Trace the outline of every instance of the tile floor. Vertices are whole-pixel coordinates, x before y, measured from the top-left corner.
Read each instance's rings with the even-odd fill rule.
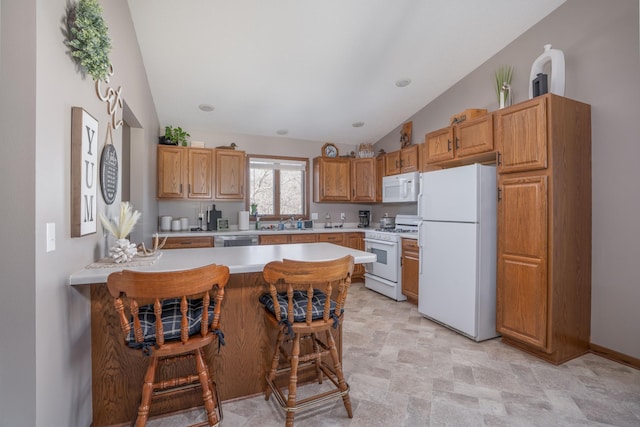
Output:
[[[640,371],[591,354],[586,355],[559,366],[554,366],[501,343],[499,338],[477,343],[424,318],[417,311],[417,306],[404,302],[395,302],[365,288],[362,283],[354,283],[348,296],[343,343],[343,367],[351,389],[353,418],[349,419],[340,400],[297,414],[295,424],[300,427],[455,426],[640,426]],[[268,402],[261,396],[223,404],[224,417],[221,427],[284,426],[284,414],[272,397]],[[152,420],[148,425],[152,427],[170,427],[190,424],[204,419],[203,410],[195,410],[183,414]]]

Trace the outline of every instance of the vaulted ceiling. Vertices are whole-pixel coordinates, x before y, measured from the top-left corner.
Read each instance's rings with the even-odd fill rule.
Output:
[[[160,124],[180,126],[187,130],[274,136],[285,133],[289,138],[344,143],[375,142],[476,68],[564,2],[559,0],[271,0],[128,0]],[[403,80],[411,83],[403,88],[397,85]]]

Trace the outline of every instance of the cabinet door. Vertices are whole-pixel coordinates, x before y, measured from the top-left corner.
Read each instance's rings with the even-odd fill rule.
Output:
[[[351,197],[350,168],[350,159],[346,158],[314,158],[314,202],[337,201],[349,201]]]
[[[344,246],[354,249],[360,250],[364,250],[364,237],[363,233],[353,232],[355,233],[346,233],[345,238]],[[364,264],[355,264],[352,277],[354,279],[360,279],[364,277]]]
[[[290,243],[290,235],[286,234],[277,234],[273,235],[260,235],[259,238],[260,245],[284,244]]]
[[[351,160],[351,183],[352,187],[351,202],[374,202],[376,199],[376,160],[373,158],[359,158]]]
[[[419,272],[419,250],[417,240],[411,239],[402,239],[402,255],[401,262],[402,274],[402,292],[408,299],[410,301],[417,304],[418,298],[419,280],[418,282]]]
[[[543,169],[547,168],[547,117],[546,98],[539,97],[502,110],[496,113],[496,118],[498,161],[498,173],[505,173]]]
[[[547,337],[548,315],[547,247],[548,208],[547,203],[547,176],[537,176],[509,179],[509,175],[498,178],[501,195],[498,205],[498,254],[496,310],[497,320],[497,331],[503,335],[546,351],[549,345]]]
[[[174,249],[195,248],[199,248],[214,247],[214,238],[209,236],[199,236],[195,237],[168,237],[162,249]]]
[[[385,155],[381,155],[376,158],[376,202],[382,202],[382,181],[385,174]]]
[[[477,154],[488,152],[494,150],[493,121],[493,114],[486,115],[469,121],[466,121],[454,127],[455,141],[455,154],[457,158],[461,158]]]
[[[213,150],[209,149],[205,149],[189,148],[187,152],[188,154],[188,198],[197,199],[212,199],[212,156]]]
[[[427,163],[431,163],[453,159],[454,158],[453,139],[453,127],[448,127],[433,132],[427,133],[425,137],[426,149],[426,159]]]
[[[186,148],[175,146],[167,146],[159,145],[157,148],[157,197],[169,199],[183,199],[186,195],[186,188],[183,184],[186,180]]]
[[[290,242],[293,243],[313,243],[317,242],[317,235],[315,234],[305,233],[303,234],[298,234],[290,235]]]
[[[385,154],[385,176],[395,175],[400,173],[401,169],[400,159],[401,161],[400,150]]]
[[[400,152],[401,160],[400,158],[401,173],[412,172],[419,170],[419,164],[418,145],[413,145],[406,148],[401,149]]]
[[[216,164],[216,191],[215,198],[223,200],[244,200],[245,168],[245,151],[227,150],[221,150],[215,150]]]

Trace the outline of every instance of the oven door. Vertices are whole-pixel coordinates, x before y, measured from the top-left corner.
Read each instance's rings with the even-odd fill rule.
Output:
[[[365,251],[376,255],[378,260],[367,267],[367,273],[390,281],[396,283],[398,282],[398,243],[394,241],[384,241],[366,238],[364,239]]]

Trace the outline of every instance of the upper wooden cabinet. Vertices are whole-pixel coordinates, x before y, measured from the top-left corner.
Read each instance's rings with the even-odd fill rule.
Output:
[[[245,164],[245,152],[233,150],[220,150],[162,145],[157,146],[157,198],[162,199],[201,199],[244,200]]]
[[[385,175],[385,154],[377,156],[376,159],[376,202],[382,202],[382,180]]]
[[[341,201],[351,201],[351,159],[347,158],[337,158],[317,157],[313,159],[313,194],[314,202]]]
[[[164,198],[183,199],[186,195],[187,163],[187,149],[182,147],[173,146],[157,145],[157,198]]]
[[[215,198],[219,200],[244,200],[245,170],[245,151],[218,149],[215,152]]]
[[[497,331],[502,334],[504,341],[553,363],[562,363],[589,351],[591,310],[591,125],[589,105],[551,94],[547,94],[496,112],[496,139],[500,162],[498,166],[498,246],[496,310]]]
[[[547,98],[539,97],[508,108],[496,115],[497,139],[496,145],[498,150],[498,169],[500,173],[508,173],[547,168],[548,149],[547,144]]]
[[[157,197],[164,199],[212,199],[212,150],[162,145],[158,145],[157,150]]]
[[[419,169],[419,158],[418,145],[412,145],[399,150],[385,154],[385,176],[395,175],[402,173],[418,171]]]
[[[488,160],[492,158],[494,149],[493,120],[493,114],[487,114],[480,117],[428,133],[425,137],[424,160],[429,164],[440,163],[454,161],[459,164]]]
[[[191,199],[212,199],[212,153],[210,149],[188,148],[187,153],[188,163],[187,161],[188,184],[188,190],[187,197]]]
[[[352,189],[351,198],[352,202],[376,202],[377,167],[375,158],[356,158],[351,160],[351,185]]]

